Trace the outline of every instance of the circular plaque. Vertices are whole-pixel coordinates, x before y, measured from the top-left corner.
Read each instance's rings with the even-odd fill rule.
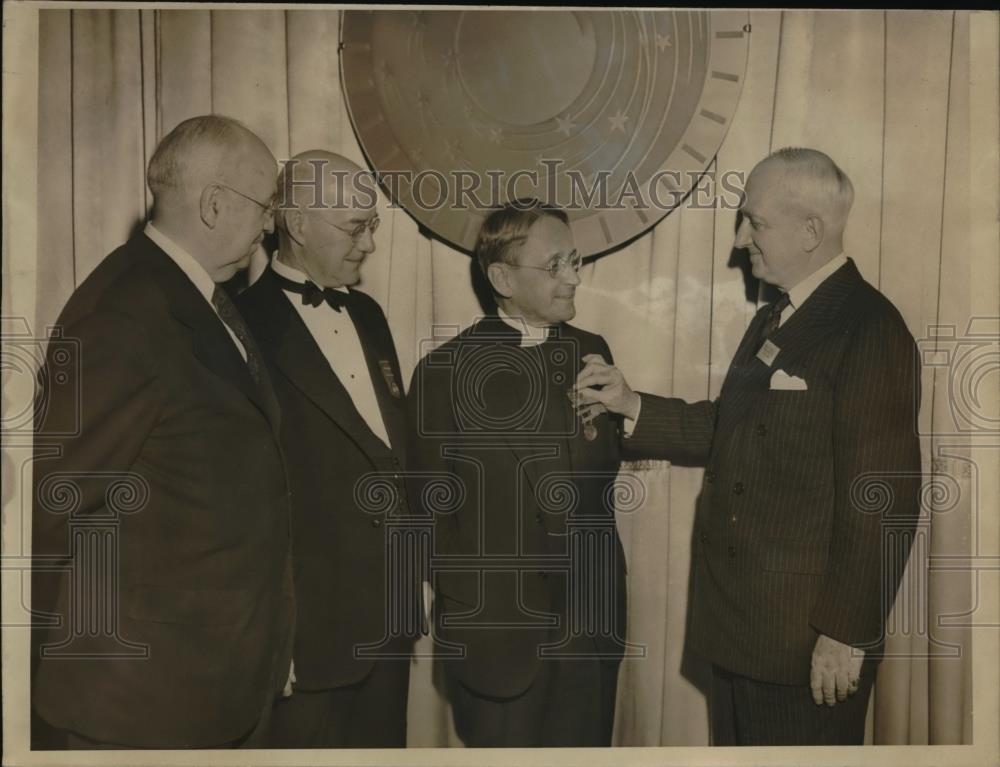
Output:
[[[343,87],[353,126],[370,163],[393,200],[436,235],[466,251],[472,250],[480,224],[488,210],[511,199],[535,197],[567,210],[578,250],[588,257],[610,249],[647,230],[683,200],[707,168],[725,137],[742,88],[748,48],[748,13],[735,11],[574,11],[548,10],[384,11],[344,11],[341,46]]]

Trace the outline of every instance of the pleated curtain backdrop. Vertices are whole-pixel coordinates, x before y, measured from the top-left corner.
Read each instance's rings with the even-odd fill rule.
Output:
[[[265,140],[279,160],[309,148],[327,148],[365,164],[341,95],[337,44],[341,14],[326,10],[46,10],[40,10],[38,230],[35,327],[50,325],[73,288],[145,219],[150,203],[143,172],[158,139],[186,117],[216,111],[242,120]],[[773,148],[802,144],[829,152],[853,179],[857,194],[845,246],[865,277],[897,304],[915,338],[926,338],[929,325],[953,324],[959,332],[992,295],[977,290],[969,224],[970,188],[977,161],[970,147],[970,22],[966,12],[753,12],[748,65],[741,100],[726,141],[712,163],[711,172],[747,171]],[[576,323],[604,335],[633,388],[691,399],[714,397],[757,302],[731,260],[735,212],[699,208],[688,202],[628,247],[583,267]],[[928,436],[923,451],[928,479],[961,491],[956,499],[929,492],[924,533],[908,569],[870,714],[869,739],[878,744],[959,744],[971,739],[972,621],[959,619],[975,608],[974,573],[930,570],[927,555],[968,555],[976,538],[980,460],[996,458]],[[618,520],[629,564],[630,640],[644,647],[645,657],[624,662],[614,742],[620,745],[708,745],[709,739],[704,663],[683,653],[691,531],[702,471],[655,462],[631,466],[647,487],[644,504]],[[363,287],[385,308],[407,379],[435,325],[467,326],[480,311],[469,282],[469,257],[419,233],[413,219],[383,204],[376,252],[365,264]],[[421,642],[409,698],[411,746],[458,745],[447,707],[432,680],[429,642]],[[948,369],[925,368],[921,423],[927,435],[949,415]],[[978,127],[996,139],[997,124]]]

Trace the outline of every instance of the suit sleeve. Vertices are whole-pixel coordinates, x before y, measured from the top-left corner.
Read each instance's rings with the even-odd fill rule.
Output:
[[[864,319],[849,346],[836,379],[833,445],[834,459],[835,505],[830,554],[822,590],[811,614],[811,624],[820,632],[842,642],[858,646],[881,640],[883,623],[895,597],[909,551],[909,541],[919,511],[920,457],[916,420],[920,398],[917,349],[899,316],[885,312]]]
[[[641,402],[640,413],[631,436],[622,440],[625,457],[663,459],[682,465],[704,465],[708,458],[715,430],[716,414],[716,403],[712,401],[702,401],[691,403],[675,398],[667,398],[640,392]]]

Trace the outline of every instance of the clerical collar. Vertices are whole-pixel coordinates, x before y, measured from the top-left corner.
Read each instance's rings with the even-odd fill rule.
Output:
[[[275,252],[271,260],[271,268],[279,275],[289,280],[299,283],[304,283],[310,280],[308,276],[298,269],[282,262],[277,257],[277,252]],[[347,293],[349,292],[346,286],[335,287],[329,289]]]
[[[521,336],[520,346],[525,347],[535,346],[545,342],[549,336],[548,328],[540,328],[531,326],[526,323],[523,318],[514,318],[507,314],[503,309],[498,306],[498,316],[501,321],[518,332]]]

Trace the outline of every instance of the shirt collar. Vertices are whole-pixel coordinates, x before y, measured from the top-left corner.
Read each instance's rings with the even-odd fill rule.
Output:
[[[529,325],[521,318],[514,318],[507,314],[503,309],[498,306],[498,316],[501,321],[521,334],[521,340],[520,345],[523,347],[534,346],[543,343],[548,337],[548,328],[537,328]]]
[[[821,283],[847,262],[847,257],[841,254],[825,264],[787,291],[791,306],[795,309],[799,308],[819,286]]]
[[[207,271],[194,257],[183,248],[154,226],[152,222],[148,222],[145,227],[144,234],[172,259],[210,304],[217,285]]]
[[[281,261],[277,257],[277,250],[273,255],[271,261],[271,268],[279,275],[289,280],[302,284],[309,280],[309,277],[300,270]],[[332,289],[347,293],[348,289],[344,286],[340,286]]]

